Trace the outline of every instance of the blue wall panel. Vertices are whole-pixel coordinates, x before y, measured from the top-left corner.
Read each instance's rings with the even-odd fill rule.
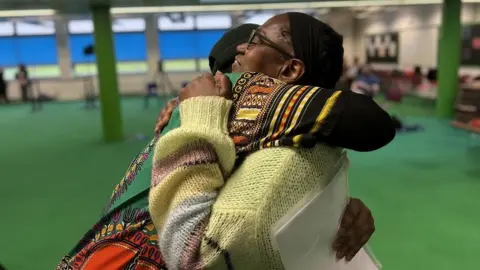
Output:
[[[173,31],[171,32],[160,32],[158,36],[158,40],[160,49],[160,54],[162,59],[171,59],[192,58],[196,57],[195,31]]]
[[[18,55],[17,49],[16,48],[14,44],[14,41],[12,37],[3,37],[1,38],[0,39],[0,65],[3,66],[15,66],[19,64],[17,55]]]
[[[83,63],[94,62],[95,60],[95,56],[85,56],[84,53],[84,48],[89,45],[93,44],[94,41],[93,34],[73,34],[69,36],[70,55],[72,63]]]
[[[147,61],[147,52],[146,35],[143,33],[118,33],[114,35],[115,41],[116,55],[117,61]]]
[[[197,31],[197,50],[198,54],[197,58],[207,58],[212,48],[215,44],[223,35],[226,31],[227,30],[204,30],[202,31]]]
[[[144,33],[115,33],[114,37],[116,60],[120,62],[123,61],[146,61],[147,57],[147,53],[146,38]],[[72,63],[86,63],[95,61],[95,56],[84,56],[83,49],[87,46],[94,43],[94,39],[93,34],[70,34],[70,50]]]
[[[17,44],[19,52],[19,62],[27,65],[47,65],[58,64],[58,54],[57,50],[56,37],[52,35],[53,36],[42,36],[20,37],[15,37]]]
[[[207,58],[211,49],[215,43],[219,40],[226,30],[191,30],[189,31],[162,31],[158,33],[158,38],[160,54],[162,59],[173,59],[196,58]]]
[[[0,49],[2,53],[0,55],[0,65],[5,66],[15,66],[21,63],[27,65],[53,65],[58,63],[58,56],[55,36],[38,36],[4,37],[0,38]]]

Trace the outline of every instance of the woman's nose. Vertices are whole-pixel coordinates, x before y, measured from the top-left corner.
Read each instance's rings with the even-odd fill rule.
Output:
[[[245,43],[238,45],[236,48],[238,53],[243,54],[248,50],[248,44],[246,43]]]

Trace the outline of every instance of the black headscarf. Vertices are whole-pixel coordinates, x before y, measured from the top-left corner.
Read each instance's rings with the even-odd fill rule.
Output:
[[[301,79],[297,84],[302,84],[318,86],[326,88],[333,88],[342,73],[343,61],[343,38],[328,25],[313,17],[307,14],[298,12],[289,12],[287,15],[289,19],[290,27],[290,34],[295,57],[304,62],[305,66],[305,73]]]
[[[209,63],[210,69],[213,74],[219,70],[226,73],[231,71],[231,66],[233,63],[237,54],[236,46],[247,42],[250,35],[253,30],[259,27],[259,25],[253,24],[244,24],[237,27],[231,29],[224,34],[219,41],[215,44],[210,53],[209,58]]]

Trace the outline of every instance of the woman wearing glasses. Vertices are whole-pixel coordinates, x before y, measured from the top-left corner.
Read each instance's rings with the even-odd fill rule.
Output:
[[[157,231],[148,214],[147,197],[150,185],[150,174],[153,161],[150,152],[156,142],[156,138],[146,147],[132,163],[125,177],[120,184],[116,187],[101,219],[85,236],[59,266],[68,269],[94,269],[98,268],[109,269],[114,265],[124,268],[135,269],[161,269],[165,267],[164,256],[172,269],[179,268],[192,268],[169,263],[176,260],[175,255],[171,256],[171,252],[179,250],[174,248],[169,248],[165,255],[159,253]],[[352,256],[364,244],[373,232],[373,220],[369,211],[362,202],[353,198],[348,206],[341,225],[342,232],[336,243],[335,248],[340,258],[345,257],[350,260]],[[251,37],[251,46],[257,42],[257,32],[251,32],[258,27],[254,25],[244,25],[226,33],[218,43],[213,47],[210,59],[210,66],[213,72],[220,70],[227,72],[231,71],[236,53],[236,46]],[[389,142],[392,138],[388,133],[373,138],[373,143],[366,141],[359,143],[354,141],[349,143],[350,139],[348,135],[337,139],[343,145],[348,144],[357,150],[364,151],[377,149]],[[173,101],[161,112],[156,129],[157,134],[163,128],[162,135],[174,128],[179,115],[172,113],[177,101]],[[375,106],[372,110],[367,110],[365,115],[381,126],[384,112]],[[294,56],[265,35],[261,36],[267,43],[285,57]],[[220,192],[227,197],[236,196],[239,192],[243,192],[243,188],[239,188],[237,192],[233,187]],[[251,158],[247,158],[244,164],[238,170],[244,170],[255,169],[251,164]],[[293,153],[275,148],[280,153],[279,158],[288,157]],[[205,95],[198,91],[184,92],[183,98],[196,94]],[[268,161],[272,159],[271,153],[259,151],[261,156],[265,155]],[[278,168],[264,167],[263,172],[272,172]],[[172,117],[172,123],[167,128],[163,129]],[[388,132],[388,127],[376,131]],[[269,179],[258,178],[258,183]],[[229,239],[225,236],[220,242]],[[223,248],[224,244],[220,243],[219,248]],[[237,269],[246,269],[239,265]],[[214,255],[214,260],[221,258]],[[173,226],[180,231],[181,227]],[[216,226],[210,224],[210,229]],[[200,99],[199,104],[204,105]],[[165,199],[171,198],[169,194]],[[361,129],[368,126],[362,125]],[[187,88],[192,90],[191,85]],[[215,245],[212,241],[208,243]],[[255,179],[245,179],[250,181]]]
[[[160,249],[167,266],[172,269],[283,269],[282,262],[270,239],[270,228],[310,191],[319,184],[326,185],[342,152],[340,148],[315,143],[325,142],[344,147],[356,142],[343,139],[354,134],[338,134],[355,125],[375,127],[369,119],[359,119],[354,113],[366,113],[358,108],[366,104],[372,104],[371,100],[351,92],[344,92],[297,85],[310,85],[333,88],[342,73],[343,51],[343,38],[327,25],[304,13],[286,13],[272,18],[253,32],[248,42],[237,47],[238,54],[232,66],[232,72],[246,72],[233,83],[233,105],[229,99],[228,79],[218,73],[215,78],[205,75],[192,81],[180,94],[181,126],[162,137],[156,145],[149,202],[150,214],[159,234]],[[389,116],[377,106],[373,105],[382,114],[389,136],[383,145],[393,139],[395,132]],[[337,255],[350,260],[357,252],[344,246]],[[346,235],[342,235],[333,246],[343,246]],[[369,237],[356,242],[361,247]],[[348,109],[352,103],[359,106]]]

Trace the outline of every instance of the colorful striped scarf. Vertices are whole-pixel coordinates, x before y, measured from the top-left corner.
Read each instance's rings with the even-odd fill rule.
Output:
[[[278,80],[259,73],[245,72],[238,77],[233,87],[233,109],[229,121],[228,131],[235,142],[237,153],[247,153],[269,147],[288,146],[310,148],[331,132],[345,104],[341,91],[336,91],[310,86],[290,85]]]

